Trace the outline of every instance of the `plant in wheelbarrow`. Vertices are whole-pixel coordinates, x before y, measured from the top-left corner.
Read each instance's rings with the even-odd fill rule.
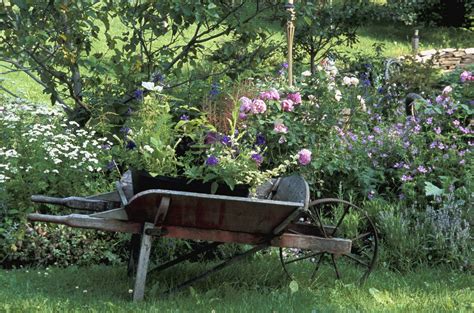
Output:
[[[250,140],[250,131],[239,126],[239,106],[235,106],[232,117],[227,121],[230,127],[227,131],[220,131],[206,119],[206,114],[196,109],[185,106],[181,106],[178,111],[187,113],[181,115],[176,122],[173,117],[167,96],[157,94],[153,96],[145,97],[141,110],[133,115],[127,125],[122,128],[120,136],[114,136],[121,143],[114,148],[117,159],[125,160],[127,166],[134,168],[135,175],[139,175],[142,182],[148,182],[138,187],[138,191],[154,188],[240,196],[247,196],[250,188],[254,187],[269,179],[280,175],[285,172],[290,164],[296,163],[292,160],[286,160],[277,166],[262,170],[261,165],[264,161],[265,149]]]

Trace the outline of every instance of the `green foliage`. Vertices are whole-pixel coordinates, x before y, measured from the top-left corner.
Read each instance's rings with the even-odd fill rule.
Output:
[[[425,0],[421,1],[417,0],[388,0],[387,3],[388,7],[394,11],[397,20],[409,25],[420,25],[420,24],[449,26],[460,27],[472,27],[472,15],[474,7],[471,1],[465,0],[458,0],[454,1],[446,0]]]
[[[367,1],[337,1],[335,5],[329,4],[326,2],[320,5],[320,1],[304,1],[301,6],[297,6],[297,11],[299,15],[297,21],[295,37],[296,57],[301,62],[309,56],[309,62],[312,74],[316,73],[316,66],[317,62],[334,52],[334,48],[343,45],[351,45],[357,42],[357,37],[356,30],[362,25],[365,20],[363,9],[367,4]]]

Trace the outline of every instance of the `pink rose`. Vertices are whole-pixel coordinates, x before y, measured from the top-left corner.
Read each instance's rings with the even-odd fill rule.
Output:
[[[460,78],[461,82],[464,82],[471,79],[469,78],[472,77],[472,73],[467,71],[465,71],[460,74]]]
[[[301,98],[301,94],[298,92],[294,93],[291,93],[287,95],[287,99],[293,101],[294,105],[296,105],[301,104],[302,100]]]
[[[249,98],[245,97],[241,97],[239,100],[241,104],[240,107],[240,112],[248,113],[251,110],[252,106],[252,102]]]
[[[310,150],[306,149],[303,149],[298,152],[298,161],[300,164],[301,165],[308,165],[311,161],[311,157],[312,153]]]
[[[275,122],[274,125],[274,131],[277,133],[287,133],[288,131],[288,129],[283,123],[279,122]]]
[[[277,90],[273,88],[271,90],[263,92],[260,93],[259,98],[263,100],[279,100],[280,98],[280,96]]]
[[[288,99],[287,100],[283,100],[281,103],[281,107],[283,111],[289,112],[293,111],[294,108],[293,101]]]
[[[259,99],[254,99],[251,105],[251,112],[255,114],[263,113],[265,112],[267,108],[265,103],[264,101]]]

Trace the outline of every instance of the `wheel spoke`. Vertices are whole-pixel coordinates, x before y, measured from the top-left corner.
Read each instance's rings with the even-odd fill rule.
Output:
[[[315,209],[316,217],[317,220],[319,224],[321,232],[322,232],[325,238],[329,238],[328,237],[325,230],[324,226],[322,222],[321,216],[319,210]],[[311,215],[313,218],[314,220],[314,217],[311,210],[310,211]]]
[[[342,222],[344,218],[347,214],[349,210],[350,206],[348,204],[345,208],[343,213],[335,227],[331,235],[332,236],[334,236],[337,230]]]
[[[311,276],[311,280],[313,280],[319,268],[323,258],[325,254],[325,252],[321,253],[321,254],[317,264],[316,265]]]
[[[333,265],[333,266],[335,270],[337,279],[341,279],[341,276],[338,269],[334,254],[331,254],[331,258]]]
[[[350,253],[349,254],[345,254],[343,255],[353,260],[366,267],[369,267],[369,265],[365,262],[354,255]]]
[[[356,237],[350,240],[355,241],[356,241],[366,237],[372,234],[372,232],[366,232],[368,233],[361,234]]]
[[[289,264],[302,260],[310,258],[322,253],[324,252],[315,252],[317,253],[313,253],[309,255],[304,256],[288,261],[284,263],[285,265]]]

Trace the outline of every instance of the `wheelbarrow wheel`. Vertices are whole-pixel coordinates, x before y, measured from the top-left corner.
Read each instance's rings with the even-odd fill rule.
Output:
[[[320,278],[325,279],[329,276],[335,275],[335,279],[340,279],[348,283],[353,282],[364,283],[374,268],[378,252],[378,239],[376,229],[374,224],[366,212],[349,202],[337,199],[328,198],[312,201],[308,207],[308,212],[302,215],[296,223],[316,226],[317,231],[315,235],[325,238],[332,238],[351,239],[352,245],[350,253],[338,255],[323,251],[287,248],[280,248],[280,260],[285,272],[292,280],[312,282]],[[287,231],[292,232],[291,226]]]

